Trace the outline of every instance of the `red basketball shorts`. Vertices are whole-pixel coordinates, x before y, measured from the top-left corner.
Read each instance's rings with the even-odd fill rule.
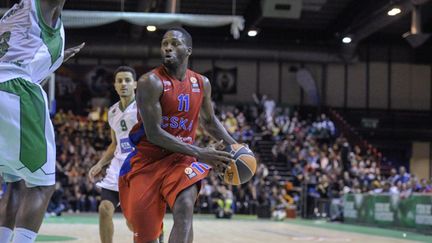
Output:
[[[134,151],[128,156],[123,165],[120,174],[119,184],[120,204],[125,217],[132,226],[134,231],[134,239],[136,243],[146,242],[154,240],[158,238],[163,228],[163,220],[167,204],[172,208],[175,202],[177,196],[180,192],[203,179],[208,175],[210,167],[208,165],[198,162],[192,157],[176,153],[167,156],[160,160],[149,163],[139,152]]]

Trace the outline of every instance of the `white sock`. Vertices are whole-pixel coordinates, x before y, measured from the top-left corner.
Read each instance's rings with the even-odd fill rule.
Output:
[[[11,229],[6,227],[0,226],[0,243],[9,243],[11,240],[13,232]]]
[[[35,242],[37,235],[38,234],[30,230],[23,228],[15,228],[14,231],[14,235],[12,243],[31,243]]]

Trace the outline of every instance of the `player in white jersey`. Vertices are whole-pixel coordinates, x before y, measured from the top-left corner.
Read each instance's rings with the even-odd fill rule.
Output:
[[[34,242],[43,219],[49,201],[54,189],[55,179],[55,144],[53,127],[49,117],[46,94],[40,86],[40,82],[52,73],[66,60],[79,52],[83,45],[66,50],[64,50],[65,41],[63,25],[60,16],[66,0],[23,0],[5,13],[0,21],[0,174],[8,185],[7,189],[0,202],[0,243],[10,242],[11,238],[14,243],[23,243]]]
[[[115,89],[121,100],[113,105],[108,112],[108,120],[111,130],[111,142],[101,159],[89,170],[89,178],[93,181],[96,176],[101,173],[104,167],[109,165],[104,178],[97,184],[101,189],[101,202],[99,208],[99,228],[100,238],[102,243],[112,243],[114,230],[113,222],[112,218],[116,208],[119,204],[118,184],[119,172],[124,160],[133,149],[129,142],[129,131],[137,122],[137,109],[135,100],[136,78],[136,74],[133,68],[125,66],[121,66],[115,71],[114,75],[115,79],[114,83]]]

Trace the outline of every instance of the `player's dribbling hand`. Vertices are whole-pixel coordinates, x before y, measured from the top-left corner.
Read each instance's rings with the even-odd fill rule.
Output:
[[[197,158],[199,161],[207,164],[213,167],[213,169],[217,171],[215,172],[219,172],[223,171],[229,167],[228,163],[232,161],[232,155],[229,153],[224,151],[216,150],[214,147],[216,146],[210,146],[206,148],[200,148],[199,154]]]
[[[98,162],[97,164],[96,164],[89,170],[88,177],[91,182],[94,182],[96,176],[97,176],[102,172],[102,168],[99,164]]]

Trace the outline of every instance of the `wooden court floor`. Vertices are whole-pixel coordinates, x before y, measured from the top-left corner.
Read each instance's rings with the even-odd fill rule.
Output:
[[[260,220],[253,217],[238,216],[230,220],[222,219],[216,219],[210,215],[196,215],[194,222],[194,242],[199,243],[274,243],[297,242],[336,242],[387,243],[410,242],[432,242],[432,237],[414,233],[369,227],[340,224],[328,223],[324,221],[298,220],[287,220],[280,222],[265,220]],[[56,242],[61,243],[65,242],[76,243],[94,243],[99,242],[98,233],[98,220],[96,214],[81,214],[79,215],[66,215],[59,217],[55,217],[46,219],[40,230],[40,236],[36,242]],[[116,215],[114,222],[115,226],[114,243],[132,243],[132,233],[128,231],[124,220],[120,215]],[[166,242],[172,225],[172,215],[167,215],[164,222],[165,226]]]

